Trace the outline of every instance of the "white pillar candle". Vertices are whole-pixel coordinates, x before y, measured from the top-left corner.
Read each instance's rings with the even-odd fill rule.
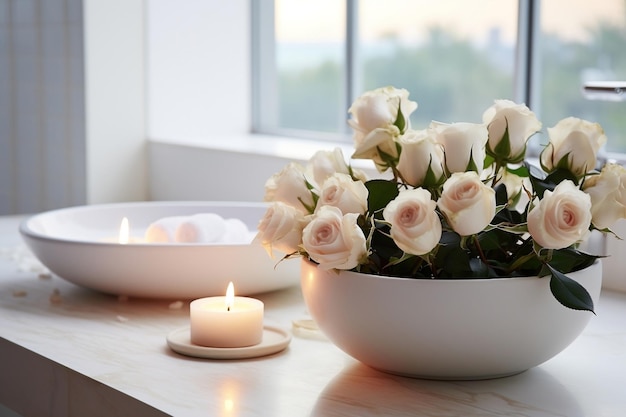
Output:
[[[191,340],[193,344],[210,347],[229,348],[252,346],[258,344],[262,341],[263,329],[263,316],[264,306],[263,302],[257,299],[246,297],[235,297],[231,282],[226,296],[200,298],[190,303]]]

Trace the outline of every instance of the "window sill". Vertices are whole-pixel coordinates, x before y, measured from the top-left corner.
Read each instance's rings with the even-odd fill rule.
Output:
[[[276,136],[251,134],[247,135],[217,135],[211,138],[155,139],[148,139],[148,170],[149,198],[153,200],[211,200],[234,201],[263,201],[265,181],[288,163],[294,161],[305,163],[318,150],[332,150],[337,147],[341,148],[345,159],[349,159],[354,149],[350,144],[334,142],[296,139]],[[370,161],[362,160],[349,161],[355,167],[364,170],[369,176],[378,175]]]
[[[289,137],[257,134],[248,134],[234,136],[222,135],[209,138],[161,139],[149,139],[150,144],[155,144],[195,148],[199,150],[211,150],[221,152],[229,152],[261,157],[281,158],[287,160],[306,161],[317,151],[326,149],[331,150],[337,147],[341,148],[346,158],[350,156],[353,150],[349,144],[336,142],[299,139]]]

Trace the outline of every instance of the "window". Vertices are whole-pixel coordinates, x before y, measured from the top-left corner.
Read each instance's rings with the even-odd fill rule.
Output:
[[[626,81],[626,56],[623,49],[626,44],[626,0],[606,0],[595,2],[592,7],[587,1],[564,1],[546,0],[540,3],[540,35],[537,43],[538,59],[535,82],[537,94],[536,100],[532,102],[534,110],[540,115],[545,127],[553,126],[561,118],[571,115],[598,122],[602,125],[608,138],[607,151],[626,153],[626,101],[603,100],[599,101],[586,99],[581,90],[584,83],[594,81]],[[563,13],[564,8],[568,10],[566,19]]]
[[[591,8],[586,1],[558,0],[479,0],[468,2],[461,0],[391,0],[383,2],[375,0],[276,0],[265,3],[253,2],[255,70],[254,128],[256,132],[351,140],[347,124],[347,109],[356,96],[369,89],[387,85],[406,88],[420,107],[412,116],[413,127],[425,127],[432,119],[445,122],[466,121],[480,122],[484,110],[497,98],[508,98],[518,102],[525,102],[537,113],[545,128],[552,126],[563,117],[575,116],[601,122],[609,139],[607,150],[614,152],[626,152],[626,102],[589,100],[582,93],[584,82],[626,80],[626,56],[622,52],[626,39],[626,0],[604,0]]]

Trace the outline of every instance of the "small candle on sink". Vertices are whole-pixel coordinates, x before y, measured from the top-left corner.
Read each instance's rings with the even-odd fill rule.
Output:
[[[114,242],[123,245],[135,243],[144,243],[143,239],[132,236],[128,218],[127,217],[123,217],[120,225],[118,235],[113,238],[105,238],[103,242],[110,243]]]
[[[130,231],[129,222],[127,217],[123,217],[120,227],[119,232],[118,242],[121,244],[128,244],[130,241]]]
[[[195,300],[190,303],[191,341],[194,344],[208,347],[229,348],[252,346],[258,344],[262,341],[264,304],[260,300],[248,297],[235,297],[232,281],[227,288],[226,296],[208,297]]]

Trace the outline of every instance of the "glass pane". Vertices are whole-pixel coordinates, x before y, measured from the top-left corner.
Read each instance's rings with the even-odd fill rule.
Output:
[[[332,132],[342,132],[346,123],[346,109],[340,109],[343,105],[345,53],[346,13],[346,1],[330,0],[275,0],[276,69],[278,74],[278,113],[277,128],[299,129]]]
[[[608,141],[606,149],[612,152],[626,152],[626,102],[587,100],[582,93],[583,83],[590,81],[626,81],[626,2],[622,0],[605,0],[593,2],[593,7],[588,1],[550,0],[542,2],[541,12],[540,65],[540,91],[539,110],[545,128],[554,126],[562,118],[573,116],[600,123],[604,128]]]
[[[418,102],[419,107],[412,115],[412,128],[423,129],[433,120],[449,123],[462,121],[471,122],[482,122],[482,113],[493,104],[493,100],[503,98],[514,100],[514,77],[518,6],[518,0],[478,0],[469,2],[464,0],[390,0],[383,2],[376,0],[361,0],[359,4],[360,60],[363,72],[361,76],[363,90],[390,85],[409,90],[411,99]]]

